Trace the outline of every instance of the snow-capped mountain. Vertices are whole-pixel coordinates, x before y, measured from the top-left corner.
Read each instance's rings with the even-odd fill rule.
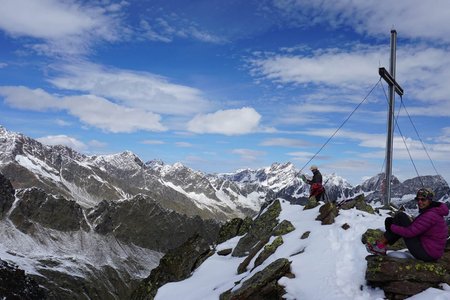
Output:
[[[12,181],[15,188],[39,187],[51,194],[60,195],[77,202],[84,208],[89,208],[95,206],[103,200],[112,200],[116,201],[130,198],[140,193],[151,196],[158,201],[162,206],[191,216],[198,215],[205,218],[224,220],[237,216],[241,217],[250,212],[256,212],[265,198],[265,193],[261,194],[257,192],[252,196],[252,201],[247,201],[248,191],[244,191],[245,197],[243,197],[239,187],[232,184],[213,185],[205,174],[190,169],[180,164],[176,164],[172,166],[150,162],[144,163],[135,155],[128,151],[117,154],[96,156],[86,156],[64,146],[46,146],[21,134],[11,133],[1,126],[0,131],[0,172]]]
[[[229,174],[206,174],[191,169],[179,163],[169,165],[157,160],[144,162],[130,151],[108,155],[87,156],[64,146],[46,146],[35,140],[18,133],[11,132],[0,126],[0,231],[3,237],[0,243],[0,258],[15,263],[30,274],[51,293],[69,298],[84,292],[90,298],[121,299],[127,298],[137,282],[149,274],[163,254],[182,243],[196,232],[210,242],[214,242],[219,230],[219,223],[237,217],[254,216],[264,204],[279,197],[297,205],[305,203],[309,194],[309,186],[301,180],[299,171],[290,163],[274,163],[269,167],[253,170],[248,169]],[[352,187],[345,179],[335,174],[322,174],[327,192],[325,200],[340,201],[359,193],[364,193],[370,201],[380,201],[381,195],[378,186],[381,174],[356,187]],[[413,199],[415,190],[424,182],[435,190],[439,199],[447,200],[450,193],[449,185],[439,175],[408,180],[393,186],[395,201],[406,203]]]

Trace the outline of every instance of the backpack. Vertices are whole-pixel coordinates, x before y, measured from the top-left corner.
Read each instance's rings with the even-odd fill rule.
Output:
[[[310,192],[310,196],[316,196],[320,195],[325,192],[325,189],[321,183],[314,183],[311,185]]]

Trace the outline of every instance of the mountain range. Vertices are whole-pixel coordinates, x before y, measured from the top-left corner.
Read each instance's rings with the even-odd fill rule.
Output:
[[[253,170],[247,169],[228,174],[206,174],[191,169],[179,163],[168,165],[156,160],[145,162],[129,151],[110,155],[84,155],[64,146],[47,146],[22,134],[9,131],[0,126],[0,231],[3,237],[0,243],[0,259],[17,264],[46,289],[50,298],[77,298],[124,299],[158,264],[160,258],[169,250],[179,246],[197,232],[210,243],[215,243],[221,225],[229,219],[255,216],[266,203],[278,198],[284,199],[294,204],[305,204],[309,193],[309,186],[300,179],[301,174],[292,163],[274,163],[270,167]],[[327,201],[341,201],[362,193],[372,202],[381,200],[382,173],[353,188],[345,179],[335,174],[324,174]],[[425,176],[403,181],[393,180],[393,202],[414,208],[413,201],[415,191],[424,184],[434,190],[438,199],[448,201],[450,189],[446,181],[440,176]]]

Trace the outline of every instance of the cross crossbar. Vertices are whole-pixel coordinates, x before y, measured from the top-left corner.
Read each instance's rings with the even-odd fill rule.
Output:
[[[379,68],[379,74],[390,86],[394,86],[395,90],[398,95],[402,96],[404,92],[402,88],[384,67],[380,67],[382,68]]]

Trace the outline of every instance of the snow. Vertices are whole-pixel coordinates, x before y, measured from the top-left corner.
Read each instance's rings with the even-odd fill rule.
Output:
[[[187,300],[194,300],[198,299],[213,300],[219,299],[220,294],[234,287],[235,283],[245,278],[249,278],[272,262],[279,258],[288,258],[291,262],[291,271],[296,277],[291,279],[284,277],[279,280],[279,284],[285,286],[286,293],[283,298],[290,300],[299,299],[319,300],[326,299],[345,300],[349,299],[372,300],[384,298],[384,292],[380,289],[375,289],[368,286],[365,281],[365,273],[367,265],[365,258],[368,254],[364,246],[361,242],[361,235],[369,228],[384,228],[384,220],[387,216],[387,211],[381,211],[381,215],[374,215],[354,209],[341,211],[334,224],[324,225],[314,219],[318,216],[318,207],[308,210],[303,210],[303,206],[291,204],[281,200],[282,210],[279,220],[289,220],[295,226],[295,230],[283,236],[284,243],[264,263],[253,270],[238,275],[236,270],[245,257],[220,256],[216,253],[205,261],[188,279],[178,282],[168,283],[159,289],[155,299],[160,300],[182,299]],[[449,285],[443,285],[443,290],[435,289],[429,289],[410,298],[415,300],[450,299],[450,289]],[[237,237],[216,246],[216,251],[235,247],[241,237]],[[389,251],[388,255],[398,257],[407,257],[408,253],[400,251]],[[306,231],[310,231],[309,237],[305,239],[299,239]],[[347,224],[351,227],[346,230],[342,229],[342,224]],[[249,269],[253,266],[254,260],[249,265]]]
[[[29,157],[21,155],[16,155],[15,159],[19,164],[34,173],[50,179],[56,182],[60,182],[59,172],[53,169],[52,170],[48,170],[49,166],[44,162],[32,156]]]
[[[213,200],[208,197],[202,193],[203,194],[199,194],[192,192],[186,192],[183,188],[173,184],[172,182],[164,182],[165,185],[171,188],[180,193],[185,195],[189,198],[193,200],[196,205],[200,208],[202,208],[207,209],[213,212],[214,212],[214,202],[218,202],[215,200]]]
[[[104,266],[109,266],[119,270],[124,270],[134,278],[143,279],[149,275],[151,270],[157,266],[163,254],[155,251],[129,244],[123,244],[111,236],[103,236],[92,231],[88,232],[81,231],[63,232],[46,228],[36,224],[33,236],[24,233],[17,229],[10,220],[6,219],[0,221],[0,235],[2,239],[0,246],[0,259],[14,263],[28,274],[42,275],[38,271],[43,268],[62,272],[74,276],[88,276],[92,267],[100,269]],[[52,261],[57,263],[51,266],[45,266],[39,261]]]

